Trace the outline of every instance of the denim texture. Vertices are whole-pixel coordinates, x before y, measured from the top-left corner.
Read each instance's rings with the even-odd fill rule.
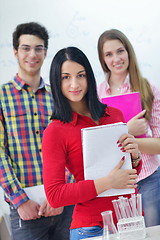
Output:
[[[146,178],[138,182],[138,190],[142,195],[142,206],[144,213],[145,224],[147,228],[148,227],[158,225],[160,225],[160,166],[153,174]]]
[[[103,228],[102,228],[99,226],[94,226],[92,227],[85,227],[73,229],[70,230],[70,240],[78,240],[92,237],[101,236],[102,236],[103,232]]]
[[[69,229],[70,225],[74,206],[69,206],[65,207],[63,213],[59,215],[50,217],[42,217],[38,219],[34,220],[22,221],[19,217],[17,210],[11,206],[10,209],[11,228],[13,233],[13,240],[65,240],[69,240],[70,231]]]

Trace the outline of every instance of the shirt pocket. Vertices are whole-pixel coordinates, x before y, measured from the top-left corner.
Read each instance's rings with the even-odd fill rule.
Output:
[[[16,111],[15,109],[5,109],[4,114],[5,121],[7,133],[8,136],[17,137],[18,137],[19,133],[22,137],[26,132],[27,128],[29,122],[31,122],[31,115],[29,114],[30,110],[24,107],[25,108],[20,108]]]
[[[39,126],[42,132],[47,126],[48,126],[51,121],[52,110],[48,109],[46,110],[40,111],[39,114],[38,118]]]

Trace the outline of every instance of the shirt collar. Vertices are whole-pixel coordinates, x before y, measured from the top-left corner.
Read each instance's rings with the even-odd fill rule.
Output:
[[[74,112],[73,112],[71,124],[74,126],[77,125],[78,118],[78,114]]]
[[[30,86],[23,80],[18,76],[18,74],[16,74],[16,76],[14,78],[13,83],[15,86],[17,90],[23,90],[21,89],[26,88]],[[46,90],[46,91],[50,92],[50,86],[46,84],[45,83],[43,79],[41,77],[40,79],[40,85],[37,90],[40,89],[41,89],[45,88]]]
[[[129,87],[130,87],[130,78],[129,73],[128,73],[122,86],[122,88],[126,86]],[[110,92],[111,91],[110,88],[108,81],[109,79],[109,74],[106,74],[106,78],[105,85],[106,92]]]
[[[86,119],[86,121],[89,121],[91,123],[95,123],[89,118],[87,117],[79,114],[75,112],[74,111],[72,116],[73,116],[71,123],[70,121],[70,123],[74,126],[76,126],[78,123],[78,119],[81,118]],[[103,123],[103,118],[107,116],[110,116],[109,108],[107,107],[105,111],[104,116],[100,119],[100,123],[102,121]],[[94,126],[95,124],[92,125]]]

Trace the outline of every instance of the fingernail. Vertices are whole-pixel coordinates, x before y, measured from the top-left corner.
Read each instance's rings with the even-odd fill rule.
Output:
[[[119,144],[118,147],[121,147],[122,145],[123,144]]]
[[[122,151],[126,149],[122,148],[124,147],[120,148],[121,151],[122,149]]]
[[[125,160],[125,156],[123,156],[121,160],[124,161]]]
[[[119,139],[117,142],[118,145],[119,141]]]

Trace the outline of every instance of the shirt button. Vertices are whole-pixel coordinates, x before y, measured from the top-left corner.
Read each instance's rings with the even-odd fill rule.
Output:
[[[43,150],[39,149],[40,152]]]
[[[32,98],[34,99],[35,98],[33,94]]]
[[[37,113],[34,113],[35,116],[37,116]]]
[[[39,131],[36,131],[36,134],[39,134]]]

